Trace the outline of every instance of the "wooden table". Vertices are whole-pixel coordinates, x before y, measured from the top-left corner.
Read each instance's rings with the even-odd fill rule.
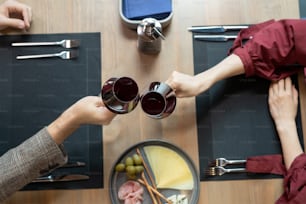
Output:
[[[165,81],[174,69],[189,74],[193,74],[193,59],[192,34],[187,31],[187,27],[195,25],[240,24],[238,23],[252,24],[270,19],[293,18],[299,18],[298,0],[258,0],[254,1],[238,0],[173,0],[174,15],[171,24],[164,31],[166,38],[162,43],[162,49],[159,55],[149,56],[138,52],[136,45],[137,37],[136,32],[123,25],[119,16],[118,0],[19,0],[32,6],[34,16],[32,26],[28,33],[54,33],[77,32],[102,32],[102,82],[113,76],[129,76],[137,80],[141,90],[152,81]],[[197,132],[196,124],[195,103],[194,97],[186,99],[179,99],[175,112],[168,118],[161,120],[153,120],[144,115],[140,107],[128,114],[117,116],[111,125],[104,127],[104,170],[105,178],[104,189],[82,190],[59,190],[18,192],[9,199],[6,203],[29,203],[33,204],[44,203],[91,203],[96,204],[101,203],[105,204],[110,203],[108,191],[108,179],[112,165],[124,149],[136,143],[150,138],[165,139],[179,146],[185,150],[198,166]],[[199,203],[206,204],[242,203],[257,204],[272,204],[283,192],[281,179],[272,179],[270,180],[254,180],[211,182],[201,182]],[[306,91],[302,88],[300,96],[303,100]],[[303,109],[303,119],[306,114]]]

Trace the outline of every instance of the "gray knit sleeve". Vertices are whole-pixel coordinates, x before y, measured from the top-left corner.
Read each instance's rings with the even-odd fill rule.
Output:
[[[4,201],[7,197],[23,187],[34,179],[38,177],[42,174],[46,173],[67,162],[67,157],[64,151],[62,145],[59,146],[53,141],[46,128],[44,128],[30,138],[28,139],[18,146],[10,150],[0,157],[0,202]]]

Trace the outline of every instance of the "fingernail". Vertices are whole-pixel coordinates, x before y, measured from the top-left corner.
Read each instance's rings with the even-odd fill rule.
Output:
[[[25,28],[25,24],[22,22],[23,23],[19,23],[18,28],[23,29]]]

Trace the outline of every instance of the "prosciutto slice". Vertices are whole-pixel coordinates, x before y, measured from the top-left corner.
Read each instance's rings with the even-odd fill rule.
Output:
[[[118,197],[119,199],[124,201],[124,204],[141,204],[143,200],[143,197],[142,197],[144,189],[143,188],[140,183],[130,180],[120,186],[118,193]]]

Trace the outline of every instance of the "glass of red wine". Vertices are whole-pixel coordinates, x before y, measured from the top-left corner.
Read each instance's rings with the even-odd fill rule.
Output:
[[[174,111],[176,104],[176,97],[174,92],[171,87],[167,84],[162,82],[152,82],[149,86],[148,90],[141,96],[141,106],[144,112],[150,117],[156,119],[160,119],[164,118],[168,116]]]
[[[108,80],[103,84],[101,92],[101,96],[104,103],[107,108],[113,112],[119,114],[123,114],[131,112],[137,105],[140,99],[139,91],[137,83],[132,79],[128,77],[123,77],[117,78],[113,77]]]

